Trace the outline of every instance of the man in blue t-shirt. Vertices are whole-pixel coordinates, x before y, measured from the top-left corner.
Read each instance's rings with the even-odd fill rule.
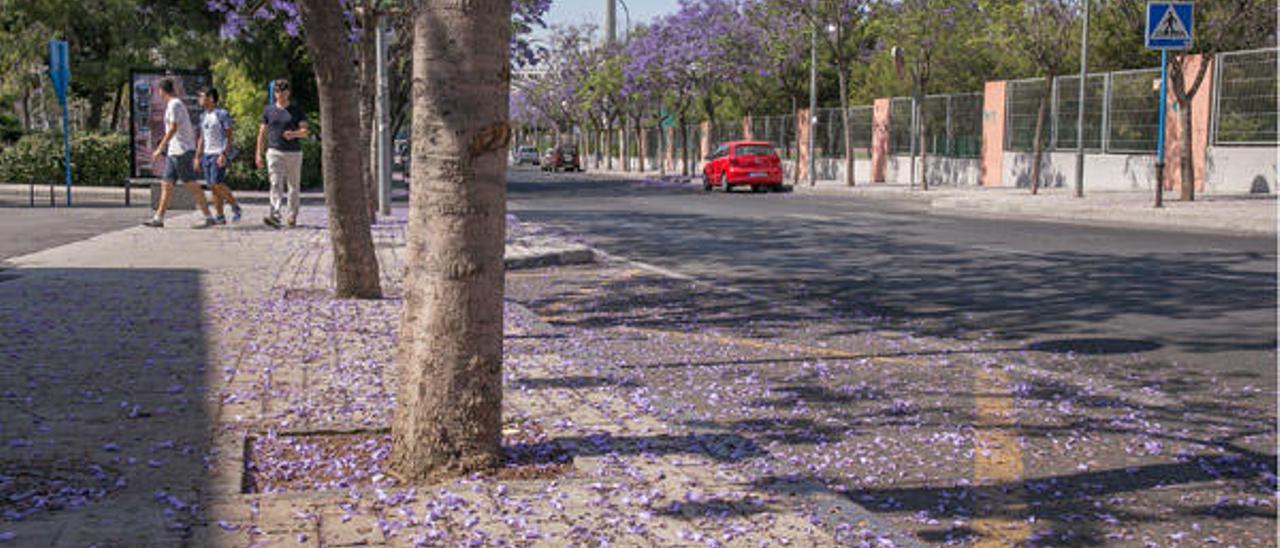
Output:
[[[233,144],[233,133],[234,123],[230,114],[219,106],[219,94],[217,88],[203,87],[199,94],[199,102],[203,110],[199,117],[194,165],[196,169],[203,172],[205,182],[210,187],[216,213],[215,220],[216,224],[226,224],[227,220],[224,214],[224,203],[231,205],[233,222],[239,222],[243,214],[240,205],[225,182],[227,170],[234,155]]]
[[[263,219],[266,224],[275,228],[281,228],[281,215],[284,204],[284,193],[287,186],[288,193],[288,226],[295,226],[300,203],[301,170],[303,157],[300,139],[309,137],[309,126],[305,115],[300,108],[290,103],[291,90],[287,80],[281,79],[274,83],[275,102],[264,109],[260,124],[256,149],[256,165],[258,169],[267,168],[270,181],[270,213]]]

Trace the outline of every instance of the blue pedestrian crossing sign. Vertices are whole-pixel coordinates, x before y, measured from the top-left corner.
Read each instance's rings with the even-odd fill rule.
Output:
[[[1193,40],[1194,16],[1194,2],[1148,2],[1147,7],[1147,20],[1145,36],[1145,44],[1148,49],[1169,50],[1185,50],[1190,48]]]

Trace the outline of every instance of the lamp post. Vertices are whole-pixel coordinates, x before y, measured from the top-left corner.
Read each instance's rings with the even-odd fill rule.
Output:
[[[810,96],[808,114],[808,141],[807,145],[808,153],[808,178],[810,186],[816,186],[816,168],[814,145],[815,145],[814,124],[816,117],[817,53],[817,28],[816,23],[811,29],[811,60],[810,83]]]
[[[817,26],[815,23],[811,29],[811,60],[810,83],[809,119],[808,148],[808,177],[810,186],[816,186],[815,128],[817,119],[816,113],[817,101],[816,97],[817,75]],[[834,24],[828,24],[825,29],[829,33],[835,32],[836,28]]]

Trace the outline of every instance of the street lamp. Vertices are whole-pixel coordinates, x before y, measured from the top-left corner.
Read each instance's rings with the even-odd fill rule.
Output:
[[[810,186],[816,186],[815,128],[817,119],[816,113],[817,59],[817,28],[814,24],[811,29],[811,61],[809,114],[808,155],[808,177]],[[829,34],[835,32],[836,28],[834,24],[828,24],[825,29]]]

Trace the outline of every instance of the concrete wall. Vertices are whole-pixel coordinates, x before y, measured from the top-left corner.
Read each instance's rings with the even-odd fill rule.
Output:
[[[1085,190],[1122,191],[1155,190],[1154,155],[1086,154],[1085,159]],[[1042,188],[1064,188],[1073,187],[1075,179],[1075,152],[1045,152],[1043,157]],[[1034,157],[1031,153],[1003,151],[1003,166],[1000,176],[1003,181],[1002,186],[1029,188]]]
[[[1204,192],[1214,194],[1269,193],[1277,193],[1277,173],[1280,168],[1280,147],[1212,147],[1208,149],[1205,175]]]

